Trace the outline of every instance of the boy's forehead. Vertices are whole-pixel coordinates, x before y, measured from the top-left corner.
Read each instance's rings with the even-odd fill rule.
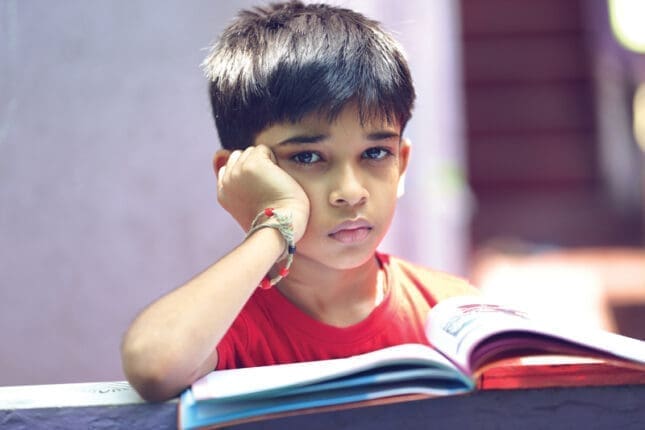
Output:
[[[366,129],[395,128],[400,128],[397,120],[383,112],[377,112],[369,114],[362,113],[356,105],[352,103],[344,107],[340,112],[335,115],[331,115],[329,111],[323,109],[305,114],[301,119],[294,121],[284,121],[277,124],[293,127],[317,127],[322,128],[341,123],[352,123]]]
[[[401,129],[399,122],[389,118],[385,113],[381,115],[362,116],[356,107],[351,105],[344,108],[338,115],[331,117],[328,112],[320,111],[307,114],[297,121],[284,121],[271,124],[255,136],[254,145],[263,144],[270,146],[295,136],[310,136],[327,135],[331,128],[337,127],[345,130],[361,128],[366,134],[383,133],[390,135],[400,135]]]

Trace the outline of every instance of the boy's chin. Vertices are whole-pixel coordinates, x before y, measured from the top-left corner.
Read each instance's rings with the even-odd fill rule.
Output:
[[[348,250],[344,252],[329,255],[327,259],[327,265],[337,270],[351,270],[359,268],[371,262],[375,257],[375,249],[362,249],[358,250]]]
[[[301,262],[305,264],[307,260],[315,265],[320,265],[328,269],[337,270],[351,270],[360,268],[375,261],[376,249],[380,242],[377,237],[373,237],[363,243],[352,246],[343,245],[339,246],[333,242],[328,241],[320,242],[300,242],[297,246],[296,254],[294,260],[294,264]]]

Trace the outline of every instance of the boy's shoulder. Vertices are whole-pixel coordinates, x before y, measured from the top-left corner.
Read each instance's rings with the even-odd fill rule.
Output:
[[[449,297],[465,295],[479,295],[480,291],[464,278],[407,261],[401,258],[385,254],[379,254],[379,259],[387,266],[391,276],[395,278],[397,282],[409,282],[428,291],[437,302]]]

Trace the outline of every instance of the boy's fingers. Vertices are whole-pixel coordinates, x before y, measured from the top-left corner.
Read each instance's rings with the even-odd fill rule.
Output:
[[[277,160],[274,153],[273,152],[268,146],[264,145],[259,145],[255,148],[259,151],[266,156],[275,164],[277,164]]]
[[[247,147],[240,155],[236,161],[239,163],[242,163],[247,159],[254,149],[254,147],[250,146],[252,147]]]
[[[225,165],[221,167],[220,167],[218,171],[217,176],[218,182],[222,183],[221,182],[225,174],[226,170],[226,166]]]
[[[218,185],[221,186],[222,180],[226,177],[227,170],[230,171],[235,164],[240,155],[240,151],[234,151],[227,155],[227,157],[222,156],[216,159],[216,165],[217,173]]]
[[[227,164],[227,166],[234,166],[237,161],[240,157],[242,153],[242,152],[238,150],[234,150],[229,157]]]

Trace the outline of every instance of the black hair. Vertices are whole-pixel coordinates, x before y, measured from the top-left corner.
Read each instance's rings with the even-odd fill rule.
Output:
[[[411,116],[415,93],[409,69],[401,47],[391,36],[381,29],[379,23],[350,10],[323,4],[304,4],[298,0],[241,11],[236,20],[227,27],[203,63],[204,70],[210,81],[209,90],[213,115],[222,146],[227,150],[242,149],[252,145],[257,134],[272,124],[287,121],[296,122],[308,113],[317,112],[328,115],[331,122],[349,102],[356,101],[362,121],[378,117],[389,121],[396,120],[403,128]]]

